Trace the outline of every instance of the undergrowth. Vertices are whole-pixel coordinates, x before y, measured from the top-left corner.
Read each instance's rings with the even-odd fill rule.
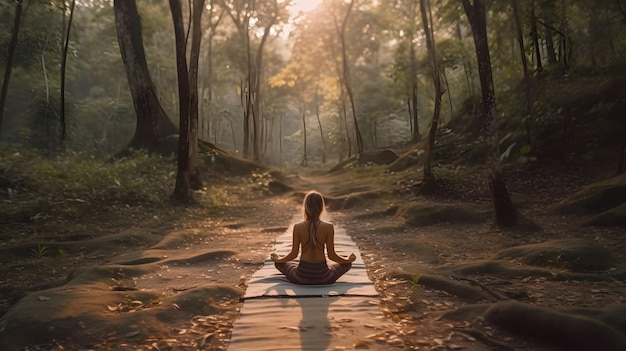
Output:
[[[108,207],[128,207],[156,205],[167,201],[174,187],[176,169],[174,160],[135,151],[130,157],[109,162],[79,153],[69,152],[51,157],[34,150],[9,148],[0,148],[0,223],[12,221],[30,222],[41,216],[67,216],[72,217],[96,209],[100,211]]]

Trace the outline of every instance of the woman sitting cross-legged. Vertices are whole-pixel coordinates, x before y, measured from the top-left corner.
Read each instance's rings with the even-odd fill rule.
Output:
[[[333,283],[351,268],[351,264],[357,257],[352,253],[348,259],[343,258],[335,252],[334,241],[334,228],[332,224],[320,220],[320,216],[325,208],[323,197],[320,193],[312,191],[307,193],[303,201],[304,221],[295,224],[293,230],[293,239],[290,253],[281,258],[274,252],[270,257],[279,271],[284,274],[291,283],[306,285],[321,285]],[[326,261],[325,248],[329,259],[335,262],[329,266]],[[298,256],[301,247],[302,248],[299,263],[293,262]]]

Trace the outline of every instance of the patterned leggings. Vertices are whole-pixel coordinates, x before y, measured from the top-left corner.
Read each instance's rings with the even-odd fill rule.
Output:
[[[334,282],[351,268],[351,263],[343,264],[335,263],[328,266],[327,262],[313,263],[305,262],[301,261],[298,263],[292,261],[284,263],[275,263],[275,267],[292,283],[302,285],[324,285],[333,284]]]

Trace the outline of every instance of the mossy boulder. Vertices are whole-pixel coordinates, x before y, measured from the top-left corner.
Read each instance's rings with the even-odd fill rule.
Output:
[[[382,150],[376,150],[364,152],[359,155],[359,164],[363,164],[372,163],[378,165],[388,165],[396,161],[400,157],[393,150],[389,149],[384,149]]]
[[[436,203],[430,203],[422,202],[413,204],[399,211],[399,215],[404,218],[407,225],[412,226],[425,226],[440,223],[463,224],[469,224],[482,223],[486,221],[490,218],[490,211],[483,209],[478,209],[470,205],[465,206],[456,204]]]
[[[615,226],[626,227],[626,203],[609,210],[601,213],[595,216],[585,223],[586,225],[599,226]]]
[[[626,203],[626,174],[591,184],[587,186],[561,202],[556,209],[559,213],[581,214],[600,213],[616,207]]]
[[[604,271],[609,269],[615,265],[615,260],[611,254],[607,249],[596,243],[587,240],[579,239],[562,239],[513,247],[500,251],[495,255],[495,259],[511,259],[527,265],[543,267],[549,266],[553,267],[564,268],[575,272]]]

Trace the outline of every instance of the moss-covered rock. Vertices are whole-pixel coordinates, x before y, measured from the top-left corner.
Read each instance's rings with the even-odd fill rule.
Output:
[[[595,216],[585,223],[586,225],[599,226],[615,226],[626,227],[626,203],[609,210],[601,213]]]
[[[389,165],[395,161],[400,157],[393,150],[389,149],[385,149],[381,150],[374,150],[365,152],[359,155],[359,164],[364,164],[371,163],[379,165]]]
[[[404,218],[407,225],[414,226],[423,226],[441,223],[464,224],[481,223],[487,221],[490,217],[490,212],[487,210],[474,208],[469,205],[465,206],[455,204],[437,203],[427,203],[424,202],[411,205],[400,211],[400,215]]]
[[[600,213],[626,203],[626,174],[625,174],[602,181],[594,183],[587,186],[561,202],[556,209],[560,213],[582,214],[595,213]]]
[[[500,251],[495,255],[495,259],[512,259],[528,265],[543,267],[549,266],[568,269],[575,272],[598,271],[604,271],[609,269],[615,265],[615,260],[609,251],[605,248],[593,242],[581,239],[563,239],[513,247]]]

